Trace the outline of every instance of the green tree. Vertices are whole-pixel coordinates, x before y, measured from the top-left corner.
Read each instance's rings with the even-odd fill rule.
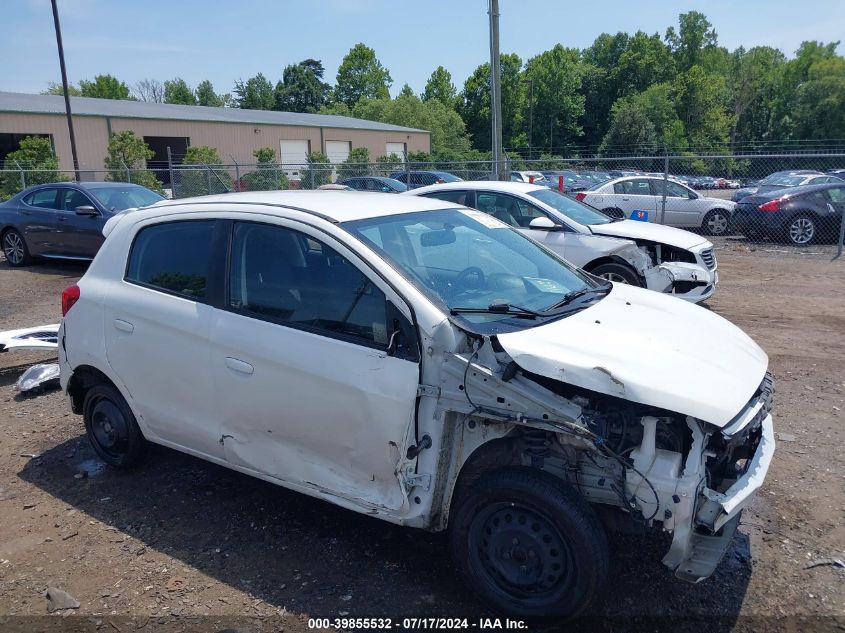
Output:
[[[564,47],[558,44],[553,48],[538,55],[527,62],[525,72],[525,78],[534,83],[534,125],[533,144],[537,146],[559,146],[575,141],[583,132],[579,122],[584,113],[585,97],[580,91],[583,71],[578,50]]]
[[[245,190],[254,191],[284,190],[289,188],[289,181],[282,167],[276,160],[275,150],[271,146],[254,150],[253,155],[258,163],[255,171],[246,174],[241,178]]]
[[[80,95],[84,97],[88,97],[121,100],[134,100],[127,85],[111,75],[96,75],[93,81],[83,80],[79,81]]]
[[[643,91],[653,84],[672,80],[675,75],[675,63],[669,48],[661,40],[658,34],[648,35],[642,31],[638,31],[628,39],[626,48],[621,54],[611,72],[612,81],[617,87],[617,96],[623,96]]]
[[[309,152],[306,157],[306,168],[301,171],[300,189],[315,189],[324,184],[330,183],[332,175],[332,166],[327,156],[321,152]]]
[[[389,89],[393,82],[389,72],[382,65],[375,55],[375,51],[360,42],[352,47],[342,61],[337,74],[336,86],[334,92],[335,99],[351,107],[362,98],[374,99],[389,97]]]
[[[795,116],[795,128],[797,137],[805,139],[838,139],[845,138],[845,68],[845,60],[841,56],[827,59],[823,59],[812,64],[808,71],[808,80],[799,87],[797,94]]]
[[[131,131],[124,131],[112,134],[109,140],[104,165],[108,172],[105,180],[121,182],[129,181],[157,191],[162,192],[162,183],[156,178],[154,173],[146,169],[146,161],[153,157],[154,153],[142,138],[137,136]]]
[[[764,138],[767,133],[773,99],[775,98],[780,70],[785,62],[785,56],[779,50],[769,47],[755,47],[747,50],[741,47],[731,54],[731,62],[727,82],[734,119],[730,132],[730,143],[732,151],[738,140],[747,141]]]
[[[68,179],[58,172],[58,159],[54,153],[50,139],[46,137],[27,136],[20,141],[18,149],[6,155],[3,166],[4,171],[0,177],[0,199],[11,197],[20,191],[24,185],[28,186],[66,180]],[[19,169],[31,170],[25,173],[25,183],[21,178]]]
[[[691,11],[679,15],[679,28],[677,32],[671,25],[666,32],[665,39],[677,63],[679,70],[684,71],[689,70],[692,66],[700,63],[703,51],[709,47],[715,47],[717,43],[717,33],[704,14],[697,11]]]
[[[456,106],[457,90],[452,81],[451,73],[442,66],[438,66],[432,73],[427,82],[421,98],[425,102],[435,98],[448,107]]]
[[[275,104],[275,93],[272,84],[261,72],[256,75],[245,82],[238,80],[235,85],[234,90],[236,97],[237,108],[245,109],[268,110],[274,109]]]
[[[164,102],[171,104],[196,105],[197,101],[196,97],[193,91],[182,78],[175,78],[172,80],[166,80],[164,83]]]
[[[275,108],[282,111],[297,112],[318,112],[323,105],[327,103],[331,90],[331,86],[323,80],[324,68],[320,60],[307,59],[297,64],[287,66],[283,72],[283,78],[275,87]]]
[[[213,107],[224,107],[224,101],[222,97],[215,92],[212,83],[208,80],[204,80],[197,86],[196,93],[196,100],[198,105]]]
[[[364,176],[369,174],[369,164],[370,162],[369,149],[362,147],[352,149],[348,157],[344,162],[337,166],[337,180],[341,181],[347,178],[359,176]]]
[[[47,89],[40,94],[63,96],[64,94],[64,90],[61,83],[50,82]],[[82,96],[80,89],[72,84],[68,84],[68,90],[69,96],[75,97]]]
[[[650,154],[658,151],[658,135],[654,126],[644,108],[639,104],[630,99],[623,98],[617,101],[611,109],[611,122],[607,133],[601,143],[599,153],[603,155],[622,154]]]
[[[222,193],[233,189],[232,179],[227,170],[221,166],[223,162],[217,150],[211,146],[188,146],[182,162],[182,166],[197,166],[179,168],[179,183],[177,189],[180,196]]]
[[[490,66],[488,62],[479,66],[465,82],[457,109],[472,139],[472,144],[476,149],[489,150],[491,145]],[[521,77],[522,60],[517,54],[500,54],[502,102],[502,127],[503,145],[508,148],[528,144],[523,126],[524,108],[526,101],[526,87]]]
[[[728,111],[728,94],[725,77],[708,73],[699,66],[692,66],[688,71],[680,74],[673,84],[674,99],[679,118],[684,125],[691,148],[696,151],[726,150],[733,118]]]

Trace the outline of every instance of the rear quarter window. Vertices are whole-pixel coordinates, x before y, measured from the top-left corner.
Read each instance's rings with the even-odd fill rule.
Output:
[[[204,220],[161,223],[143,228],[136,236],[130,252],[126,276],[127,281],[179,296],[203,302],[206,298],[209,264],[211,256],[212,240],[215,223],[211,220]]]

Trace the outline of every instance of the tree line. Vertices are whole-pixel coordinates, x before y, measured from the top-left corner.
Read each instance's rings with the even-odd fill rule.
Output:
[[[732,153],[802,140],[820,145],[845,138],[845,58],[835,53],[839,42],[804,41],[791,59],[775,47],[759,46],[730,50],[719,44],[717,33],[703,13],[691,11],[680,15],[677,26],[669,26],[662,37],[657,33],[601,33],[587,49],[567,48],[560,44],[525,61],[512,52],[501,54],[501,72],[504,146],[511,157],[536,158],[567,156],[716,152]],[[420,96],[406,84],[394,99],[388,94],[394,80],[371,48],[359,42],[344,56],[333,85],[324,80],[325,70],[320,60],[310,59],[286,66],[275,84],[261,73],[235,83],[232,93],[217,94],[210,81],[202,81],[194,90],[181,77],[162,82],[146,79],[131,87],[107,74],[70,88],[73,95],[186,104],[346,115],[432,131],[431,160],[487,159],[491,145],[489,63],[481,63],[458,90],[448,70],[440,65],[431,74]],[[61,94],[61,86],[51,85],[49,92]]]

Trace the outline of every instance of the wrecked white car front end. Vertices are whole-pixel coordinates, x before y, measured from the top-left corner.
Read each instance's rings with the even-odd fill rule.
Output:
[[[627,220],[589,227],[594,234],[631,239],[648,260],[648,267],[644,273],[646,285],[649,289],[670,293],[679,298],[695,303],[704,301],[713,295],[719,280],[714,246],[711,242],[691,232],[671,227]]]
[[[775,449],[771,412],[773,385],[765,353],[739,329],[717,315],[684,302],[624,285],[616,285],[607,297],[580,312],[547,324],[474,340],[472,350],[445,356],[437,392],[440,411],[465,416],[460,441],[465,459],[491,442],[508,438],[516,443],[503,458],[548,471],[573,485],[590,503],[626,513],[632,520],[673,532],[672,545],[662,561],[681,578],[695,583],[708,577],[718,565],[739,523],[740,514],[763,483]]]

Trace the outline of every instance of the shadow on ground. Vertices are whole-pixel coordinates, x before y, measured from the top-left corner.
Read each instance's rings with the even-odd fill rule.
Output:
[[[369,617],[490,616],[455,578],[443,535],[394,526],[167,449],[156,448],[145,466],[129,474],[105,468],[97,477],[73,478],[81,463],[96,459],[84,435],[45,451],[21,470],[19,477],[103,523],[113,527],[227,585],[237,587],[271,605],[317,617],[336,617],[340,612]],[[676,580],[659,562],[669,541],[663,536],[624,536],[611,534],[611,567],[607,586],[587,616],[612,617],[612,630],[634,630],[638,621],[655,631],[659,622],[677,629],[677,616],[704,615],[709,633],[732,630],[752,571],[747,537],[739,534],[714,577],[696,586]]]

